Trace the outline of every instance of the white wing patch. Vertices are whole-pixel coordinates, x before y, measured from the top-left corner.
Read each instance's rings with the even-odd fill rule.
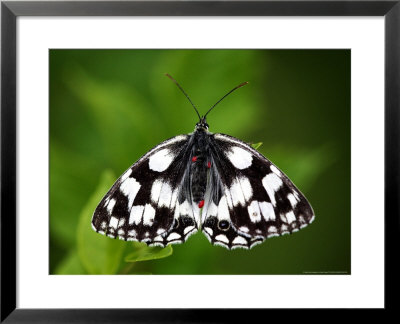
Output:
[[[154,181],[151,189],[151,199],[153,203],[157,204],[159,199],[161,190],[163,183],[160,179],[158,179]]]
[[[232,200],[233,206],[236,206],[240,204],[240,205],[245,206],[246,202],[246,201],[240,182],[236,179],[235,178],[232,182],[230,189],[230,193]]]
[[[288,223],[290,224],[295,221],[296,221],[296,218],[293,212],[294,211],[289,211],[291,212],[286,213],[286,218]]]
[[[267,202],[262,202],[260,203],[259,203],[262,215],[266,221],[275,221],[276,218],[274,209],[271,203]]]
[[[246,239],[242,238],[244,237],[238,236],[232,241],[233,244],[238,245],[247,245],[247,243]]]
[[[168,241],[171,241],[176,240],[181,238],[181,236],[177,233],[174,232],[170,234],[167,238]]]
[[[175,156],[169,149],[165,148],[164,148],[149,156],[149,168],[154,171],[161,172],[165,171],[168,168],[175,157]]]
[[[226,198],[224,195],[223,198],[222,196],[218,205],[217,214],[217,216],[219,220],[230,220],[230,216],[228,207],[227,203]]]
[[[188,201],[189,200],[185,200],[185,201],[181,203],[183,204],[179,204],[179,206],[178,210],[179,212],[177,216],[184,215],[191,215],[191,206]]]
[[[169,207],[172,199],[176,199],[176,192],[174,197],[174,194],[173,196],[172,187],[168,183],[159,179],[158,179],[153,182],[153,184],[151,190],[151,198],[152,202],[160,207]]]
[[[246,202],[247,202],[252,198],[253,194],[253,190],[250,183],[249,179],[246,177],[239,177],[239,182]]]
[[[269,173],[262,179],[262,183],[274,207],[275,206],[276,206],[275,192],[279,190],[279,189],[283,184],[282,180],[274,173]]]
[[[138,182],[133,178],[127,178],[126,180],[121,183],[120,190],[128,199],[128,209],[130,209],[133,204],[135,198],[137,194],[141,187],[140,183]]]
[[[249,228],[245,226],[242,226],[238,229],[241,231],[245,233],[249,232]]]
[[[228,187],[224,186],[224,193],[227,199],[227,202],[230,209],[233,209],[233,201],[230,191]]]
[[[256,223],[261,221],[261,216],[260,207],[258,201],[252,201],[250,205],[247,207],[251,222]]]
[[[184,231],[184,235],[188,234],[190,232],[195,229],[195,226],[189,226],[185,228]]]
[[[158,206],[163,207],[169,207],[170,205],[171,200],[172,196],[172,189],[170,185],[168,183],[164,182],[162,186],[158,203]]]
[[[234,146],[230,149],[231,150],[226,152],[227,157],[234,166],[239,169],[245,169],[251,166],[253,157],[251,153],[244,149],[238,146]]]
[[[144,225],[146,225],[151,226],[153,223],[155,215],[156,212],[154,207],[152,205],[148,204],[146,204],[144,210],[143,217],[143,221]]]
[[[272,164],[270,166],[270,170],[280,177],[281,175],[282,177],[282,173],[278,170],[278,168]]]
[[[132,172],[132,169],[130,168],[121,176],[121,180],[122,182],[124,181],[129,177]]]
[[[222,234],[217,235],[215,238],[218,242],[219,241],[225,243],[229,243],[229,240],[226,235]]]
[[[295,208],[298,202],[298,198],[296,198],[296,196],[294,194],[290,193],[287,196],[287,197],[293,209],[294,208]]]
[[[115,229],[118,227],[118,222],[119,222],[118,218],[114,217],[111,217],[109,224],[109,226]]]
[[[129,224],[133,224],[137,225],[141,222],[143,213],[145,207],[143,206],[133,206],[130,212],[129,223]]]
[[[115,199],[112,199],[108,201],[107,206],[107,210],[110,215],[112,214],[112,211],[115,205],[116,201]]]
[[[207,211],[206,216],[217,216],[218,214],[218,206],[212,201],[210,205],[207,209],[204,209]]]

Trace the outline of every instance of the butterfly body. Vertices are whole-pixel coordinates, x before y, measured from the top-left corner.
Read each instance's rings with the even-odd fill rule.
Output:
[[[288,177],[260,153],[244,142],[228,135],[209,132],[205,117],[201,117],[193,133],[176,136],[159,144],[138,160],[117,180],[98,205],[93,215],[92,226],[95,231],[113,238],[145,242],[150,245],[164,246],[175,243],[183,243],[187,238],[198,230],[202,230],[212,244],[220,245],[230,249],[237,248],[250,248],[270,237],[293,233],[306,226],[314,220],[313,210],[304,196],[295,186]]]
[[[210,162],[209,145],[209,141],[207,132],[204,128],[200,128],[195,130],[195,132],[190,136],[193,136],[193,145],[190,170],[191,170],[191,189],[193,197],[194,202],[201,206],[204,199],[207,184],[208,164]]]

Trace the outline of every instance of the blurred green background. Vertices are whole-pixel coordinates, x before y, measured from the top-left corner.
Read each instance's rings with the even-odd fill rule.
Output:
[[[350,273],[350,50],[50,50],[50,274],[265,274]],[[264,142],[258,150],[285,172],[309,200],[316,214],[315,222],[295,234],[269,239],[249,250],[230,250],[217,246],[212,246],[201,232],[190,237],[186,243],[168,248],[148,248],[143,244],[110,239],[93,231],[90,222],[95,207],[116,179],[143,154],[162,141],[179,134],[192,132],[197,121],[195,111],[176,86],[165,75],[169,72],[184,88],[200,111],[204,113],[229,90],[244,81],[249,81],[249,85],[238,90],[222,101],[208,117],[211,132],[226,133],[248,142]]]

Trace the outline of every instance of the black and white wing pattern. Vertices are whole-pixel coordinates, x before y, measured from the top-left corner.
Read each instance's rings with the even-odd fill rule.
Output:
[[[197,231],[200,212],[198,205],[193,203],[190,193],[190,171],[187,167],[187,162],[190,158],[193,137],[189,135],[179,135],[163,142],[154,148],[142,157],[135,163],[118,179],[98,205],[92,219],[92,226],[95,231],[110,237],[130,241],[140,241],[152,245],[166,246],[167,244],[184,242],[189,236]]]
[[[288,177],[260,153],[247,144],[226,134],[209,134],[209,146],[211,163],[208,186],[205,196],[205,203],[202,215],[202,230],[213,244],[221,245],[230,249],[239,247],[250,248],[270,237],[293,233],[306,226],[314,220],[314,216],[312,208],[304,196],[295,186]]]
[[[182,243],[200,227],[211,242],[231,249],[240,247],[249,248],[271,237],[295,232],[311,223],[315,219],[312,208],[304,196],[282,172],[266,158],[247,144],[233,137],[222,134],[213,134],[208,131],[209,126],[206,121],[207,114],[225,97],[248,82],[243,83],[234,88],[209,109],[207,113],[201,117],[197,109],[182,88],[171,76],[167,74],[189,100],[199,117],[193,133],[174,137],[158,145],[133,164],[114,184],[97,207],[92,218],[92,227],[98,233],[128,241],[134,240],[153,245],[165,246],[174,243]]]

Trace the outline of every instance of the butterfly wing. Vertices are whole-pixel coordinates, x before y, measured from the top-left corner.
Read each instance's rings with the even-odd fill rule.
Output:
[[[314,216],[312,208],[304,196],[282,172],[266,158],[247,144],[233,137],[222,134],[214,134],[209,136],[211,160],[211,166],[209,182],[205,198],[205,206],[202,216],[202,229],[213,244],[218,244],[230,248],[242,247],[249,248],[269,237],[292,233],[306,226],[313,221]]]
[[[151,150],[130,167],[114,184],[101,201],[95,210],[92,220],[92,226],[95,231],[113,238],[146,242],[147,244],[164,246],[170,243],[183,243],[187,237],[197,231],[198,207],[192,203],[190,192],[190,176],[186,162],[189,158],[193,138],[189,135],[179,135],[163,142]]]

